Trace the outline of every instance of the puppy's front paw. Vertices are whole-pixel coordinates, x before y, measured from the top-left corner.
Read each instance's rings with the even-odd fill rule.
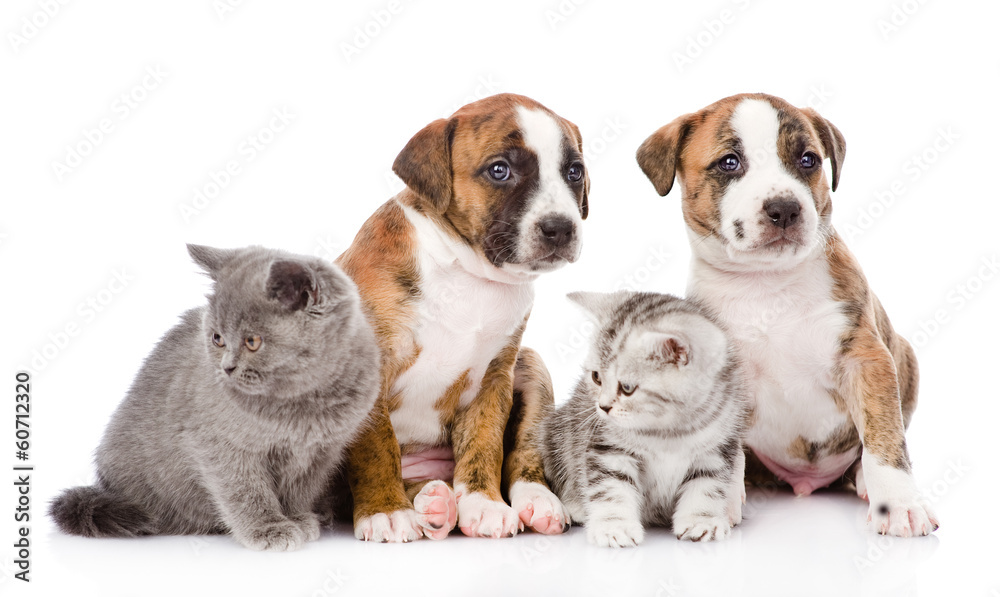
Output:
[[[637,520],[622,520],[618,519],[612,520],[597,519],[588,521],[585,525],[589,542],[600,547],[633,547],[642,543],[644,536],[644,530],[642,524]]]
[[[879,534],[900,537],[922,536],[927,535],[936,530],[939,526],[938,520],[928,505],[918,498],[912,498],[908,500],[902,499],[872,500],[869,506],[868,520],[873,523]]]
[[[424,536],[436,540],[445,538],[457,524],[457,505],[455,496],[450,487],[444,481],[436,480],[427,483],[414,498],[414,507],[417,513],[417,519],[423,530]]]
[[[560,534],[570,525],[570,516],[558,497],[542,484],[533,482],[516,481],[511,487],[509,493],[513,509],[518,512],[519,518],[523,525],[543,534]]]
[[[288,519],[260,525],[252,528],[234,532],[234,536],[238,542],[251,549],[259,551],[290,551],[298,549],[308,540],[306,534],[298,523]]]
[[[462,532],[468,536],[493,538],[512,537],[521,529],[519,518],[517,512],[505,503],[501,501],[492,500],[482,493],[464,493],[459,490],[457,500],[458,510],[458,525]]]
[[[418,521],[416,511],[412,509],[396,510],[388,514],[380,513],[358,519],[355,524],[355,535],[359,540],[369,541],[403,543],[414,541],[420,538],[423,533]]]
[[[900,537],[922,536],[931,533],[939,527],[938,520],[918,491],[910,472],[882,464],[873,456],[866,452],[862,456],[862,469],[858,476],[867,492],[869,503],[868,519],[879,534]]]
[[[673,520],[673,526],[675,534],[680,540],[701,541],[708,541],[725,539],[729,536],[731,527],[730,518],[726,516],[682,515],[676,515]]]

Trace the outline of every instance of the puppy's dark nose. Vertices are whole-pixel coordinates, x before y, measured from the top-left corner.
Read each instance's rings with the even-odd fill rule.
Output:
[[[227,376],[231,376],[234,371],[235,371],[236,367],[234,366],[228,366],[223,368]]]
[[[563,216],[552,216],[544,219],[538,224],[542,237],[546,243],[554,247],[560,247],[569,243],[573,239],[574,227],[573,222],[569,219]]]
[[[765,202],[763,208],[773,225],[785,229],[797,223],[801,212],[801,207],[798,201],[783,199],[773,199]]]

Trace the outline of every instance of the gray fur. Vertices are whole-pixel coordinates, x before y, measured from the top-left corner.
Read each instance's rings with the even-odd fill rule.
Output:
[[[366,420],[378,393],[380,361],[374,334],[363,314],[355,284],[336,267],[321,260],[258,247],[225,250],[189,245],[190,254],[215,282],[207,306],[189,310],[152,350],[107,428],[96,457],[98,485],[70,489],[52,503],[50,513],[64,532],[86,536],[231,533],[240,543],[253,549],[290,550],[319,537],[317,510],[327,509],[321,500],[347,446]],[[259,349],[250,351],[243,339],[260,335]],[[220,333],[226,347],[218,347],[212,338]]]
[[[600,546],[631,546],[642,541],[645,525],[670,525],[678,537],[693,540],[723,538],[740,519],[743,490],[743,462],[742,441],[748,412],[747,391],[730,341],[713,317],[697,304],[664,294],[623,292],[610,294],[574,293],[568,296],[595,317],[598,329],[581,378],[571,399],[544,423],[542,445],[546,476],[576,522],[586,525],[589,539]],[[601,385],[592,378],[596,371]]]

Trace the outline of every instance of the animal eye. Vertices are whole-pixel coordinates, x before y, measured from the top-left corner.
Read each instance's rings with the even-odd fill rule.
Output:
[[[569,168],[566,175],[568,180],[575,183],[580,181],[583,179],[584,171],[583,165],[579,163],[573,163]]]
[[[819,158],[815,153],[811,152],[805,152],[800,159],[800,166],[804,169],[811,169],[815,167],[819,162]]]
[[[221,335],[217,333],[215,333],[212,338],[213,342],[216,346],[221,348],[226,346],[225,342]]]
[[[593,371],[592,374],[592,379],[596,385],[600,386],[602,382],[601,383],[601,378],[599,372],[597,371]]]
[[[637,388],[637,386],[623,383],[619,383],[619,389],[620,393],[626,396],[629,396],[633,394]]]
[[[741,168],[741,163],[739,157],[734,154],[727,154],[720,159],[717,165],[719,169],[725,172],[735,172]]]
[[[254,335],[246,338],[245,341],[245,345],[249,350],[253,352],[258,350],[262,343],[262,338],[258,335]]]
[[[510,166],[504,162],[496,162],[488,167],[489,176],[496,181],[506,181],[510,176]]]

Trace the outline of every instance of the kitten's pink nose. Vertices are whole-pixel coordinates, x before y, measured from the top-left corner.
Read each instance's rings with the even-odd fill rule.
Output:
[[[234,371],[235,371],[236,367],[234,366],[227,366],[229,367],[224,367],[224,370],[227,375],[227,376],[231,376]]]
[[[599,404],[599,408],[605,412],[605,413],[609,413],[612,408],[612,406],[610,405],[606,406],[602,404]]]

